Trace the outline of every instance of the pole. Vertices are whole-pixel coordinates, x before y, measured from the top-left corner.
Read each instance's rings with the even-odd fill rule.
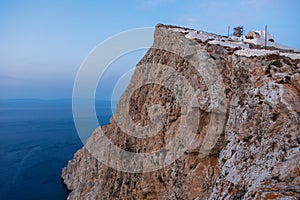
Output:
[[[228,36],[229,38],[230,27],[229,25],[228,28]]]
[[[267,25],[265,25],[265,50],[267,47]]]

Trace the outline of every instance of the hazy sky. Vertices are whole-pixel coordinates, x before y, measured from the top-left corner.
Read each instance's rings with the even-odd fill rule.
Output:
[[[144,27],[153,27],[158,23],[171,24],[190,27],[220,34],[227,35],[227,26],[243,25],[246,31],[257,29],[263,29],[267,23],[268,30],[275,35],[275,41],[300,50],[300,14],[299,10],[300,6],[299,0],[227,0],[223,1],[219,0],[190,0],[186,1],[180,0],[160,0],[92,1],[75,0],[65,1],[56,0],[42,1],[30,1],[0,0],[0,98],[42,98],[46,99],[57,98],[70,98],[72,94],[72,89],[77,70],[84,59],[95,46],[110,36],[129,29]],[[124,67],[128,69],[132,68],[142,54],[132,56],[117,63],[116,66]],[[105,83],[110,84],[109,76]],[[104,100],[110,97],[103,96]],[[109,86],[105,89],[113,88]]]

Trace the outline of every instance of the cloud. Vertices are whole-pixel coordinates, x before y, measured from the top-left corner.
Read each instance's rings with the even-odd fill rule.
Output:
[[[250,7],[254,9],[261,9],[265,7],[266,6],[267,6],[272,3],[270,0],[242,0],[241,2],[240,0],[240,5],[244,7]]]
[[[190,16],[188,17],[184,17],[178,20],[182,23],[183,23],[184,26],[192,27],[199,26],[200,23],[201,25],[200,21],[201,23],[201,19],[197,17]]]
[[[22,80],[16,77],[5,75],[0,75],[0,88],[3,89],[3,87],[9,87],[9,88],[13,86],[22,85],[21,82],[22,84]]]
[[[167,3],[170,3],[174,0],[143,0],[141,1],[137,1],[140,3],[139,8],[144,8],[142,9],[151,8],[156,8]]]
[[[8,75],[0,75],[0,86],[14,86],[18,85],[33,84],[32,81],[30,81],[26,79],[19,77],[12,76]]]
[[[239,1],[237,0],[233,1],[214,0],[210,1],[199,1],[177,20],[185,26],[191,27],[196,29],[200,29],[221,34],[227,34],[228,26],[234,27],[242,24],[247,32],[257,26],[260,27],[261,22],[265,23],[264,18],[265,13],[264,10],[268,7],[268,11],[273,2],[269,0],[243,0]]]
[[[0,75],[0,79],[3,80],[19,80],[19,78],[11,76],[5,75]]]

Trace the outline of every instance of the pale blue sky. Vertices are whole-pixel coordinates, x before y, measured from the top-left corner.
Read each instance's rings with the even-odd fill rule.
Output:
[[[275,40],[285,45],[300,49],[300,29],[299,25],[300,17],[299,11],[300,5],[299,0],[227,0],[223,1],[219,0],[206,1],[202,0],[191,0],[187,1],[179,0],[160,0],[92,1],[75,0],[63,1],[54,0],[44,1],[30,1],[0,0],[0,98],[70,98],[72,93],[72,87],[77,70],[84,59],[95,46],[110,36],[129,29],[144,27],[152,27],[159,23],[171,24],[199,29],[220,34],[226,35],[228,26],[243,25],[246,30],[261,29],[267,24],[269,31],[275,35]],[[130,69],[141,55],[115,63],[120,66]],[[98,97],[108,99],[108,96]],[[109,77],[106,84],[109,85]],[[105,89],[110,90],[111,86]]]

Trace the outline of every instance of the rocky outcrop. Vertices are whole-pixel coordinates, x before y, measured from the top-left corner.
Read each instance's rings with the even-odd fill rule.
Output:
[[[137,65],[129,86],[121,97],[117,112],[111,119],[110,124],[97,128],[83,148],[78,151],[62,172],[63,181],[71,192],[68,199],[300,199],[300,59],[300,54],[278,49],[266,50],[220,36],[203,32],[173,26],[157,25],[155,32],[153,46]],[[134,133],[144,133],[144,126],[154,134],[149,137],[135,137]],[[104,136],[113,142],[103,151],[101,140]],[[138,155],[152,155],[151,159],[137,156]],[[134,123],[138,128],[131,128]],[[117,156],[119,162],[114,163]],[[112,150],[113,146],[119,147]]]

